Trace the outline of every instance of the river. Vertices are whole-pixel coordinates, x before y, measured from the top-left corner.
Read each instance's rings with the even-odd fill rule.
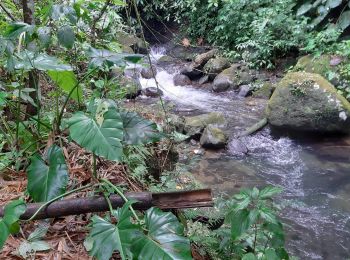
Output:
[[[297,136],[291,137],[284,133],[273,133],[270,128],[266,128],[252,136],[242,138],[249,151],[248,155],[242,156],[234,155],[230,150],[230,143],[225,151],[218,152],[217,156],[203,156],[197,168],[193,172],[198,180],[212,189],[217,193],[222,192],[229,194],[235,193],[242,187],[263,187],[267,185],[276,185],[283,188],[283,192],[277,202],[282,206],[281,217],[284,223],[287,235],[286,246],[291,255],[297,256],[301,259],[323,259],[327,260],[350,259],[350,138],[342,136]],[[190,86],[180,87],[173,84],[173,77],[184,64],[174,64],[165,68],[158,68],[157,80],[164,93],[164,99],[175,103],[178,107],[190,109],[196,113],[203,113],[215,111],[222,112],[228,123],[225,129],[231,140],[239,132],[259,121],[262,117],[266,101],[255,99],[238,97],[235,92],[215,93]],[[154,62],[165,53],[164,48],[154,48],[151,53]],[[155,86],[155,79],[141,79],[141,84],[143,88]]]

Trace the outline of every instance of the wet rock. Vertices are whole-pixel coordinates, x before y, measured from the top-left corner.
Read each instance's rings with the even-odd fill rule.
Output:
[[[178,74],[174,76],[173,81],[174,85],[177,86],[182,86],[191,85],[191,81],[189,77],[185,75],[181,74]]]
[[[238,82],[238,76],[237,76],[240,71],[241,64],[233,64],[233,65],[223,71],[215,77],[213,84],[213,91],[216,92],[220,92],[225,91],[230,88],[236,89],[239,87]]]
[[[241,87],[240,85],[238,96],[242,97],[246,97],[250,95],[252,93],[251,86],[249,85],[242,85]]]
[[[199,85],[201,85],[205,84],[209,82],[209,77],[210,76],[206,75],[202,77],[201,77],[198,82]]]
[[[230,154],[235,155],[243,155],[248,153],[248,149],[244,143],[240,140],[238,139],[234,139],[230,141],[228,145],[228,149],[230,153]]]
[[[350,103],[344,97],[339,94],[334,86],[321,76],[317,74],[302,72],[293,72],[287,74],[277,86],[273,94],[268,103],[266,111],[266,115],[269,123],[274,126],[295,130],[313,132],[341,132],[350,133]]]
[[[264,83],[258,90],[254,91],[252,95],[254,98],[265,99],[270,99],[270,98],[272,94],[275,89],[275,85],[271,83]]]
[[[225,147],[227,140],[227,138],[224,132],[220,129],[210,124],[205,128],[203,133],[200,139],[200,143],[203,148],[216,149],[221,149]]]
[[[184,130],[186,134],[194,138],[198,138],[201,134],[203,132],[204,128],[210,124],[217,125],[221,125],[225,124],[225,120],[223,114],[216,112],[211,112],[213,113],[206,114],[190,117],[186,117],[185,119],[185,123]]]
[[[194,49],[190,47],[180,46],[182,45],[178,45],[174,46],[169,51],[168,49],[168,53],[171,57],[185,61],[192,61],[194,58],[196,54]]]
[[[199,67],[203,67],[210,59],[214,58],[217,53],[217,51],[218,50],[214,49],[207,52],[201,54],[195,57],[194,61],[197,65]]]
[[[155,76],[157,74],[157,70],[155,66],[151,65],[153,66],[146,68],[142,68],[141,73],[141,75],[143,78],[150,79],[154,77],[153,74],[154,72]]]
[[[129,34],[124,32],[118,32],[116,37],[119,43],[123,45],[125,49],[126,48],[129,47],[136,53],[147,54],[148,52],[148,50],[149,44],[142,39],[134,35]]]
[[[225,69],[229,68],[230,67],[230,63],[228,60],[228,59],[221,57],[215,57],[217,58],[212,58],[207,62],[203,68],[204,72],[208,74],[210,79],[212,80],[221,72]]]
[[[172,63],[176,60],[174,58],[170,56],[165,55],[161,57],[160,57],[157,62],[157,64],[162,65],[167,65]]]
[[[163,91],[155,87],[149,87],[143,90],[142,89],[142,93],[146,96],[151,97],[158,97],[163,95]]]
[[[176,131],[180,133],[184,133],[185,123],[185,118],[181,116],[174,114],[170,114],[168,118],[168,123],[175,128]]]
[[[142,87],[138,79],[126,77],[127,76],[123,76],[123,77],[120,81],[121,88],[124,93],[125,93],[125,97],[128,99],[134,99],[138,96],[141,95],[142,89]]]
[[[186,66],[180,71],[180,74],[187,76],[189,79],[194,80],[195,80],[201,77],[202,73],[202,71],[198,69],[194,63],[191,64]]]

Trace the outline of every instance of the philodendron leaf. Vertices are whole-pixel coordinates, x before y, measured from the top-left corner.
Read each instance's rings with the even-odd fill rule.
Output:
[[[157,129],[157,125],[154,123],[140,116],[136,113],[132,112],[121,112],[120,114],[123,122],[124,134],[124,141],[128,144],[135,145],[142,144],[159,141],[161,136]]]
[[[92,217],[91,231],[87,239],[88,243],[92,243],[92,247],[89,251],[90,255],[95,257],[99,260],[106,260],[110,259],[114,251],[118,251],[122,259],[131,259],[131,255],[130,248],[132,242],[135,237],[141,235],[141,233],[138,226],[131,223],[130,218],[132,214],[128,207],[129,207],[130,203],[126,203],[122,208],[118,210],[117,217],[118,221],[117,226],[104,219],[96,215]]]
[[[71,26],[70,26],[67,25],[60,28],[57,33],[57,37],[60,44],[69,49],[72,48],[75,40],[75,35],[73,30]]]
[[[100,156],[110,160],[119,161],[122,159],[123,149],[121,142],[123,138],[123,124],[120,115],[114,106],[107,101],[103,101],[99,105],[94,117],[88,116],[81,112],[76,113],[67,121],[71,138],[81,146],[98,156]]]
[[[31,157],[31,163],[27,169],[28,181],[28,192],[35,202],[45,202],[50,200],[64,193],[66,189],[68,182],[68,168],[65,161],[65,158],[60,147],[53,145],[48,149],[47,155],[45,159],[42,158],[37,154]]]
[[[44,53],[40,53],[38,54],[28,51],[24,51],[16,55],[16,57],[13,57],[13,65],[14,69],[23,70],[31,70],[35,69],[43,71],[67,71],[72,70],[71,66],[64,64],[61,63],[61,61],[54,57],[48,55]]]
[[[192,259],[189,240],[184,235],[184,229],[182,225],[170,211],[166,213],[156,208],[152,208],[146,211],[145,222],[147,233],[135,239],[132,245],[131,250],[135,259],[146,260],[150,259],[167,260],[182,259],[180,260]]]
[[[82,90],[80,86],[78,86],[78,81],[73,71],[49,71],[47,72],[50,77],[57,85],[58,86],[68,94],[72,91],[71,98],[72,98],[77,101],[81,101],[83,96],[83,94]]]
[[[39,42],[40,45],[45,48],[48,47],[51,41],[51,28],[49,27],[44,26],[37,29],[37,33]]]
[[[26,208],[25,202],[21,199],[13,201],[12,201],[4,207],[4,216],[0,221],[0,249],[2,248],[6,241],[9,235],[12,234],[17,233],[19,230],[19,226],[18,221],[21,215],[25,212]]]

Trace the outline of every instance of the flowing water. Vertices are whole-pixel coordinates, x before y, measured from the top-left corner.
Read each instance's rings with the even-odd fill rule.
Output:
[[[242,139],[249,149],[249,154],[244,156],[235,156],[230,151],[230,143],[227,150],[210,156],[204,155],[194,173],[198,179],[218,192],[235,193],[242,187],[262,187],[269,184],[281,186],[284,190],[278,202],[283,206],[281,215],[287,231],[287,247],[291,254],[297,256],[301,259],[325,259],[329,260],[350,259],[350,138],[337,136],[331,137],[289,137],[280,133],[274,135],[268,127],[260,132]],[[231,139],[239,132],[257,122],[262,118],[266,101],[247,98],[240,98],[233,92],[218,94],[190,86],[181,87],[173,85],[173,77],[182,65],[175,64],[165,69],[158,68],[157,79],[164,94],[164,98],[173,102],[181,109],[189,109],[198,113],[218,111],[223,113],[228,123],[225,129]],[[151,52],[154,62],[163,55],[165,49],[159,48]],[[154,79],[147,80],[140,78],[143,88],[155,86]]]

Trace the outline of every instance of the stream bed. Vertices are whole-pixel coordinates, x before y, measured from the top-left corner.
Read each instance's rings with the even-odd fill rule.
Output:
[[[247,155],[237,156],[230,152],[230,142],[227,149],[214,153],[205,153],[193,173],[200,182],[213,189],[215,193],[224,192],[229,195],[237,192],[243,187],[263,187],[267,185],[277,185],[284,189],[282,195],[278,198],[278,202],[283,208],[280,215],[284,223],[287,235],[286,246],[291,254],[302,259],[324,259],[328,260],[350,259],[350,138],[342,136],[327,137],[323,136],[300,136],[292,138],[283,133],[274,133],[267,127],[254,135],[241,138],[249,150]],[[190,86],[174,86],[173,77],[180,69],[182,65],[174,64],[164,68],[159,68],[156,78],[164,94],[164,99],[176,104],[176,107],[197,114],[217,111],[223,113],[228,123],[225,130],[231,139],[238,133],[257,122],[262,118],[266,100],[238,97],[235,92],[215,93]],[[143,88],[156,86],[154,79],[145,79],[141,78],[140,81]],[[164,49],[158,48],[152,51],[152,56],[155,61],[164,54]]]

